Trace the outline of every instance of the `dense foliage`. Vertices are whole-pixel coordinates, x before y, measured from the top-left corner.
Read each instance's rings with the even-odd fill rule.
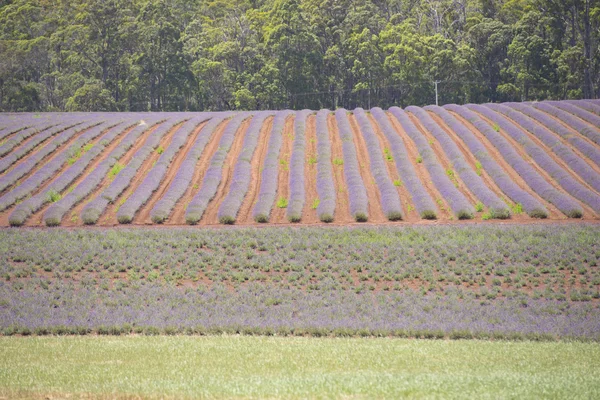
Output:
[[[0,110],[19,111],[93,110],[102,111],[274,109],[382,107],[432,104],[435,100],[434,81],[439,81],[440,103],[453,103],[599,97],[600,91],[600,0],[144,0],[52,0],[0,0]]]

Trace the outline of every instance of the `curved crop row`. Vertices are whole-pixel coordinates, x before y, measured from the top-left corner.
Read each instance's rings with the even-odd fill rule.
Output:
[[[51,128],[55,125],[51,125],[42,128],[36,127],[31,127],[21,130],[11,138],[4,142],[0,148],[0,157],[3,157],[19,145],[26,139],[34,135],[44,131]]]
[[[460,176],[462,180],[469,189],[489,210],[490,216],[493,218],[503,219],[510,218],[510,210],[506,203],[499,198],[485,183],[481,177],[470,167],[457,145],[449,136],[433,119],[425,110],[416,107],[410,110],[416,116],[427,130],[437,139],[440,144],[442,149],[450,161],[452,166]]]
[[[206,116],[202,115],[185,122],[174,134],[169,145],[160,156],[155,164],[149,171],[144,179],[128,199],[122,204],[117,213],[117,219],[120,224],[130,223],[137,212],[149,199],[152,194],[158,189],[173,159],[180,150],[185,144],[190,136],[200,123],[206,120]]]
[[[217,215],[220,222],[224,224],[231,224],[235,223],[237,215],[250,186],[252,175],[252,171],[251,167],[252,159],[257,147],[260,134],[264,121],[273,113],[269,111],[263,111],[254,116],[245,134],[242,148],[234,168],[232,180],[229,191],[218,209]]]
[[[180,167],[172,182],[162,198],[156,203],[150,213],[151,220],[156,223],[163,223],[169,216],[176,204],[187,190],[193,177],[196,165],[202,154],[207,144],[211,139],[218,126],[229,116],[228,114],[218,117],[213,117],[202,129],[197,138]]]
[[[336,194],[331,161],[331,145],[327,123],[327,119],[330,111],[325,109],[318,112],[316,116],[317,157],[317,166],[316,187],[319,198],[319,203],[316,210],[319,220],[323,222],[333,222],[335,213],[336,203]]]
[[[294,139],[292,145],[292,150],[290,160],[289,186],[290,194],[289,203],[287,207],[287,217],[290,222],[300,222],[305,200],[305,178],[304,173],[305,151],[305,140],[306,120],[313,111],[307,110],[303,110],[296,113],[294,124]]]
[[[521,188],[515,183],[492,157],[487,151],[482,142],[464,125],[451,115],[442,107],[425,107],[436,112],[444,121],[463,141],[480,162],[485,170],[503,192],[516,203],[521,204],[523,208],[531,217],[538,218],[546,218],[548,215],[548,210],[538,200]],[[472,123],[476,123],[479,117],[469,115],[468,120]],[[476,128],[486,130],[485,125],[477,124]]]
[[[559,108],[556,107],[549,102],[537,102],[531,104],[536,108],[545,112],[559,119],[572,128],[595,143],[600,145],[600,132],[595,128],[583,122],[574,116],[575,115],[585,120],[583,114],[592,116],[588,118],[598,120],[598,117],[592,115],[592,114],[580,109],[577,107],[566,104]],[[563,111],[561,107],[571,107],[570,112]]]
[[[215,195],[221,182],[223,165],[226,157],[232,145],[238,130],[244,120],[252,115],[249,113],[239,113],[228,124],[221,138],[218,149],[213,156],[203,179],[202,186],[198,192],[187,206],[185,216],[187,224],[195,224],[199,222],[206,208]]]
[[[278,159],[283,141],[282,137],[286,119],[294,113],[288,110],[278,111],[275,116],[269,139],[267,153],[262,167],[261,182],[258,198],[253,210],[253,217],[256,222],[265,223],[269,221],[271,210],[275,201],[277,193],[278,169]]]
[[[38,146],[39,144],[52,137],[58,135],[53,141],[44,147],[41,151],[45,156],[77,133],[98,124],[100,122],[86,123],[78,122],[74,116],[70,120],[58,126],[40,133],[36,135],[24,145],[12,152],[0,161],[0,173],[4,172],[19,160],[25,156]],[[45,151],[46,149],[50,149],[50,151]]]
[[[60,123],[54,120],[58,119],[53,113],[49,113],[51,117],[39,119],[35,117],[31,117],[31,114],[27,113],[28,114],[19,114],[19,116],[14,118],[19,118],[15,121],[4,121],[5,125],[0,130],[0,142],[1,142],[10,135],[17,134],[25,130],[32,129],[37,132],[40,132],[58,125]],[[7,142],[13,138],[7,140],[4,144],[9,143]]]
[[[524,114],[512,108],[503,105],[495,104],[484,104],[485,107],[502,114],[509,118],[522,128],[530,132],[546,145],[574,171],[595,189],[600,191],[600,176],[580,157],[570,148],[563,143],[558,137],[543,126]]]
[[[528,138],[526,133],[520,128],[501,115],[488,108],[477,105],[467,105],[466,107],[483,115],[496,124],[523,147],[526,152],[532,157],[534,161],[554,179],[571,195],[576,198],[591,206],[596,212],[600,211],[600,196],[599,196],[578,182],[549,156],[543,149]]]
[[[528,105],[520,103],[506,103],[502,105],[508,106],[529,116],[536,120],[540,123],[554,132],[564,139],[568,141],[572,146],[576,148],[596,164],[600,166],[600,151],[593,145],[589,143],[582,138],[572,133],[558,122],[548,115]]]
[[[499,133],[472,111],[462,106],[448,105],[444,107],[457,113],[470,122],[488,139],[506,161],[523,179],[530,188],[541,197],[547,201],[553,204],[562,212],[566,215],[573,218],[578,218],[582,216],[583,211],[577,203],[563,193],[557,190],[544,179],[528,162],[523,159],[508,141]],[[533,217],[539,217],[543,218],[547,217],[547,210],[535,199],[527,193],[530,199],[520,201],[516,198],[512,199],[521,203],[528,214]],[[453,125],[452,129],[457,129]],[[464,131],[469,131],[465,127]],[[457,120],[455,125],[459,124]]]
[[[439,161],[426,139],[410,119],[406,112],[397,107],[392,107],[390,111],[394,117],[398,120],[407,134],[415,144],[434,184],[442,196],[448,203],[453,212],[458,219],[473,219],[475,210],[466,198],[455,186],[441,166]],[[405,109],[413,114],[417,111],[417,107],[412,106]]]
[[[335,113],[339,134],[342,141],[342,145],[344,166],[344,174],[349,196],[349,205],[351,214],[357,222],[366,222],[368,219],[368,199],[365,186],[359,168],[358,161],[351,128],[348,119],[346,109],[338,109]]]
[[[27,195],[45,181],[53,176],[70,157],[81,151],[81,147],[89,141],[94,139],[111,126],[111,124],[105,123],[96,126],[89,130],[75,141],[69,148],[62,151],[56,158],[45,165],[16,188],[12,196],[18,195],[15,201]],[[75,134],[75,129],[72,132],[66,131],[58,137],[52,142],[23,162],[19,164],[12,170],[0,179],[0,192],[15,183],[19,179],[28,173],[42,160]]]
[[[361,133],[365,141],[368,153],[369,153],[370,167],[371,171],[379,190],[381,197],[381,203],[385,216],[391,221],[401,220],[403,218],[400,198],[396,189],[391,180],[386,167],[379,141],[363,108],[355,108],[354,114],[359,125]]]
[[[399,175],[410,194],[416,209],[422,219],[437,219],[436,213],[437,209],[430,196],[419,178],[411,161],[407,156],[408,152],[403,142],[394,129],[386,113],[380,108],[377,107],[370,110],[390,145],[390,147],[396,166]]]
[[[597,115],[600,115],[600,106],[588,101],[584,100],[565,100],[563,102],[575,105],[585,110],[593,113]]]
[[[134,144],[139,137],[153,125],[158,121],[152,120],[145,123],[141,123],[133,129],[120,141],[118,146],[110,152],[108,156],[88,175],[71,191],[58,201],[52,204],[44,214],[44,220],[47,226],[52,226],[59,225],[61,220],[68,211],[86,197],[91,194],[106,177],[110,170],[118,161]]]
[[[547,101],[538,104],[548,104],[563,111],[574,115],[579,118],[588,122],[597,127],[600,127],[600,117],[576,105],[572,104],[568,102],[554,101]],[[596,138],[600,137],[596,129]],[[536,108],[538,103],[533,103]]]
[[[81,213],[81,217],[85,224],[95,224],[109,204],[113,202],[130,184],[132,180],[143,163],[159,145],[162,138],[176,125],[182,120],[176,119],[160,125],[155,131],[151,133],[142,147],[137,151],[124,169],[117,174],[113,182],[98,196],[84,207]]]
[[[37,195],[27,199],[18,205],[9,217],[9,221],[12,226],[20,226],[34,213],[40,209],[47,203],[51,201],[51,196],[59,194],[64,190],[84,171],[87,164],[102,151],[103,146],[98,145],[93,147],[69,167]],[[105,123],[97,126],[87,131],[85,139],[83,135],[67,150],[65,150],[30,177],[30,181],[28,185],[20,185],[20,187],[27,186],[35,188],[39,185],[55,176],[56,172],[64,165],[72,154],[74,149],[78,149],[86,143],[112,127]],[[123,127],[109,131],[107,140],[112,140],[121,132]]]

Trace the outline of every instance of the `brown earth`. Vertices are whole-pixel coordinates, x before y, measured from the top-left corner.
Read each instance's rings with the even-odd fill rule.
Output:
[[[252,117],[249,117],[242,122],[235,135],[235,137],[231,147],[224,161],[222,172],[222,178],[215,195],[208,205],[199,224],[205,225],[212,224],[219,224],[218,217],[218,210],[222,202],[229,192],[229,188],[232,180],[235,164],[242,149],[244,140],[245,134],[250,124]]]
[[[284,199],[289,200],[289,170],[294,134],[295,115],[290,115],[286,120],[282,134],[282,144],[278,160],[278,181],[277,194],[275,202],[277,203],[279,199]],[[278,207],[275,203],[271,211],[270,222],[280,224],[288,222],[286,216],[286,209]]]
[[[203,121],[192,131],[183,147],[179,149],[168,168],[166,173],[158,188],[150,197],[146,204],[142,206],[134,218],[133,223],[146,224],[151,224],[153,223],[150,217],[150,213],[156,203],[164,194],[169,187],[172,181],[176,175],[181,165],[186,158],[191,148],[195,142],[202,128],[206,125],[207,121]]]
[[[306,123],[305,138],[305,161],[304,165],[305,187],[305,201],[302,213],[302,223],[311,223],[309,224],[320,222],[313,204],[318,197],[316,182],[317,170],[317,148],[316,125],[316,115],[312,114],[307,119]]]
[[[28,151],[25,155],[14,164],[1,173],[0,172],[0,176],[5,174],[15,167],[16,163],[19,163],[25,160],[31,156],[35,152],[42,148],[51,141],[58,135],[69,128],[65,128],[51,136],[39,143],[32,149]],[[20,143],[11,150],[11,152],[15,152],[27,145],[27,143],[34,139],[37,135],[46,131],[47,130],[61,124],[55,124],[41,130],[20,142]],[[6,157],[11,153],[9,152],[0,158],[1,159]],[[12,133],[10,137],[14,136],[17,133]],[[7,138],[2,140],[5,141],[9,139]]]
[[[155,149],[142,164],[134,177],[131,181],[129,186],[108,206],[104,213],[100,218],[102,224],[109,225],[117,225],[118,223],[116,215],[118,209],[126,200],[130,195],[134,193],[137,188],[142,182],[145,176],[155,162],[160,156]],[[184,122],[181,122],[169,130],[161,139],[157,147],[167,148],[173,135],[181,126]],[[129,152],[128,157],[125,161],[127,164],[133,158],[136,152],[144,145],[146,141],[145,139],[143,144],[138,141],[139,147],[134,151]],[[170,124],[169,120],[163,123]],[[123,165],[128,166],[125,163]]]
[[[328,129],[331,142],[331,150],[332,170],[336,193],[336,203],[334,219],[334,223],[354,223],[354,218],[353,218],[349,208],[349,195],[345,181],[343,165],[336,165],[336,160],[343,160],[342,142],[339,135],[336,119],[334,114],[330,114],[327,118]]]
[[[416,222],[420,220],[420,218],[416,210],[412,201],[412,197],[404,184],[399,185],[401,186],[396,186],[401,201],[403,216],[403,220],[407,222]],[[382,154],[385,154],[385,149],[389,149],[391,152],[391,147],[387,139],[381,129],[372,115],[373,114],[367,114],[379,142]],[[402,182],[396,167],[396,160],[392,161],[388,161],[385,163],[392,182],[398,181]],[[409,213],[409,205],[412,210]]]
[[[388,113],[388,117],[397,134],[403,141],[407,150],[408,156],[414,166],[417,176],[424,186],[432,199],[438,206],[437,220],[448,220],[454,218],[448,203],[443,198],[433,183],[426,167],[423,163],[417,163],[416,161],[419,156],[419,153],[417,147],[407,134],[398,120],[392,115]]]
[[[491,142],[489,142],[487,138],[466,120],[456,113],[449,111],[451,115],[452,115],[470,130],[479,140],[484,146],[492,158],[501,166],[504,171],[518,186],[536,199],[547,208],[549,213],[548,218],[555,219],[561,219],[565,218],[564,214],[559,211],[556,207],[542,198],[535,192],[533,191],[520,175],[510,166]],[[454,141],[461,140],[453,131]],[[520,216],[512,214],[510,218],[517,218]],[[525,216],[525,211],[522,216]]]
[[[186,192],[176,204],[169,218],[166,222],[167,225],[181,225],[185,224],[185,214],[187,205],[193,198],[201,186],[205,173],[209,166],[214,153],[218,150],[220,141],[227,126],[230,120],[229,118],[220,123],[213,133],[211,139],[210,139],[197,162],[191,183]]]
[[[270,115],[263,123],[259,136],[258,143],[251,161],[251,177],[250,186],[238,213],[237,219],[236,223],[253,223],[252,211],[257,201],[260,190],[263,167],[268,148],[269,139],[272,130],[274,117]]]
[[[525,160],[556,189],[569,197],[580,205],[584,211],[584,219],[597,217],[596,213],[589,206],[567,193],[554,178],[547,173],[545,169],[538,165],[530,155],[526,151],[524,148],[502,129],[501,128],[497,130],[513,147],[524,160]],[[561,161],[556,155],[551,152],[546,153],[564,169],[572,178],[594,192],[593,188],[589,187],[585,182],[580,180],[578,176],[565,165]],[[495,124],[484,116],[478,115],[491,126]]]
[[[365,141],[359,127],[354,114],[348,115],[359,165],[359,170],[367,193],[368,203],[369,220],[376,223],[386,221],[387,219],[383,211],[381,203],[381,195],[370,169],[370,160]]]

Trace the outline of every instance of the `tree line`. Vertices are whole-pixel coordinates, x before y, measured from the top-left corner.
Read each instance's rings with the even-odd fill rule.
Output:
[[[13,0],[0,0],[0,111],[176,111],[321,108],[424,105],[435,102],[434,82],[438,81],[440,103],[487,102],[600,97],[600,0]]]

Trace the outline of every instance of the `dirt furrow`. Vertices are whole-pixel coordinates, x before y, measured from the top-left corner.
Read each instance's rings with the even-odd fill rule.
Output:
[[[565,129],[572,133],[573,135],[578,137],[585,141],[590,145],[600,150],[600,146],[591,140],[586,136],[580,133],[569,125],[560,119],[550,114],[546,113],[542,110],[536,109],[555,121],[562,125]],[[536,123],[546,128],[562,141],[566,145],[568,146],[579,155],[586,160],[589,164],[595,164],[584,155],[572,144],[561,136],[557,134],[549,128],[542,124],[538,121],[534,119]]]
[[[449,220],[454,218],[450,206],[441,195],[433,183],[427,169],[423,163],[416,160],[420,157],[420,155],[416,146],[414,143],[406,133],[398,120],[388,112],[388,117],[397,134],[403,141],[407,150],[409,159],[412,162],[418,177],[428,192],[430,196],[437,205],[438,209],[438,220]]]
[[[151,169],[160,156],[156,149],[155,149],[147,159],[145,160],[137,171],[128,188],[110,204],[108,206],[104,213],[99,220],[102,225],[118,225],[117,214],[118,210],[123,203],[134,193],[137,188],[143,181],[146,175]],[[169,130],[161,140],[158,147],[165,149],[168,147],[174,134],[185,122],[180,122]]]
[[[162,197],[176,175],[180,167],[199,134],[208,121],[204,121],[197,126],[192,133],[188,136],[186,144],[180,149],[170,164],[165,175],[158,188],[150,197],[146,204],[142,206],[135,216],[133,223],[138,224],[151,224],[153,223],[150,217],[150,213],[157,201]]]
[[[413,204],[411,195],[405,186],[403,185],[394,161],[390,161],[386,160],[386,165],[388,173],[398,192],[401,201],[403,216],[403,221],[410,222],[416,222],[420,220],[420,218]],[[372,114],[368,113],[368,117],[379,142],[381,150],[381,154],[385,154],[385,149],[391,151],[391,147],[388,141]]]
[[[270,115],[263,123],[259,136],[258,143],[251,161],[251,177],[250,186],[238,213],[237,220],[241,224],[251,224],[255,222],[252,216],[252,211],[256,203],[260,190],[262,170],[267,152],[268,145],[273,123],[274,117]]]
[[[557,219],[567,218],[556,207],[542,198],[535,192],[530,187],[524,180],[505,160],[500,153],[488,140],[481,132],[458,114],[449,111],[451,115],[452,115],[470,130],[479,140],[484,146],[492,158],[498,163],[511,179],[514,182],[520,187],[531,195],[547,208],[549,213],[548,218]],[[529,219],[525,212],[521,216],[512,214],[511,218],[515,219],[520,217]],[[453,131],[449,130],[455,142],[461,141]],[[503,197],[507,200],[507,195]]]
[[[556,189],[570,197],[574,201],[581,205],[584,211],[583,219],[593,218],[597,217],[596,213],[586,204],[580,201],[565,191],[556,180],[549,175],[546,170],[537,164],[532,157],[528,154],[524,148],[502,129],[500,127],[497,132],[504,137],[514,148],[521,157],[525,160],[543,177]],[[575,180],[592,191],[595,192],[593,188],[590,187],[565,165],[561,161],[557,156],[547,151],[547,154],[556,162],[568,172],[571,178]],[[492,126],[495,124],[484,116],[477,114],[485,121]]]
[[[218,217],[218,210],[222,202],[228,193],[232,181],[235,164],[242,149],[245,135],[252,119],[252,116],[244,120],[238,129],[231,147],[225,159],[222,171],[222,178],[214,198],[210,201],[204,213],[200,222],[201,225],[219,224]]]
[[[305,187],[305,201],[302,213],[302,223],[314,224],[319,222],[316,212],[316,206],[318,203],[318,194],[316,185],[317,165],[317,148],[316,125],[316,115],[312,114],[307,118],[306,124],[305,137],[305,161],[304,165]]]
[[[334,113],[332,113],[328,116],[327,120],[329,135],[331,142],[331,149],[332,171],[334,179],[336,194],[336,205],[334,219],[334,223],[350,223],[355,222],[349,208],[349,195],[345,181],[343,166],[343,155],[342,142],[339,135],[337,124]]]
[[[375,180],[371,172],[369,155],[366,146],[366,142],[365,142],[354,114],[348,115],[359,165],[359,169],[367,194],[368,201],[369,219],[372,222],[378,223],[388,221],[382,209],[380,192]]]
[[[286,209],[278,207],[277,203],[282,199],[289,200],[289,170],[293,139],[294,139],[294,130],[295,116],[293,115],[286,119],[286,121],[282,135],[282,144],[279,156],[278,173],[278,184],[276,202],[271,212],[270,223],[288,223],[286,216]]]
[[[185,216],[187,204],[191,201],[201,186],[206,171],[214,154],[218,149],[221,138],[230,120],[229,118],[219,124],[205,148],[195,167],[193,178],[186,192],[178,202],[176,203],[172,213],[166,222],[166,225],[183,225],[186,223]]]

